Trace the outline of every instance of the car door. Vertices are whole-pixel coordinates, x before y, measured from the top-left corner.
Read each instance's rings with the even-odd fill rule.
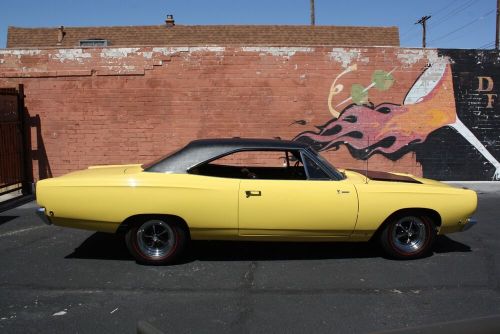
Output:
[[[314,177],[314,173],[321,173],[321,167],[313,161],[315,167],[310,166],[306,171],[309,178],[305,180],[273,179],[241,179],[238,198],[239,208],[239,236],[247,236],[303,237],[330,236],[347,237],[353,232],[357,217],[358,201],[355,187],[347,180],[336,180]]]

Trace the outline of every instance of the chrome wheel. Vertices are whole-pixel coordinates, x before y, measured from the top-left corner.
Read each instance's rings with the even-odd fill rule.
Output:
[[[152,258],[162,258],[171,252],[175,245],[175,234],[172,228],[165,221],[159,220],[150,220],[141,225],[136,234],[137,240],[137,245],[142,253]]]
[[[420,218],[413,216],[408,216],[402,218],[395,222],[391,235],[392,242],[395,248],[402,252],[407,254],[417,252],[426,244],[427,235],[426,230],[426,224]]]

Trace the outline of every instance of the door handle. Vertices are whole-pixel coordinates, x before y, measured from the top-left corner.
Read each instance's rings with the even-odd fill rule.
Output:
[[[342,194],[347,194],[351,192],[349,191],[347,191],[338,189],[337,192],[339,195]]]
[[[247,190],[246,192],[245,190],[246,198],[249,198],[251,196],[261,196],[261,191],[251,191]]]

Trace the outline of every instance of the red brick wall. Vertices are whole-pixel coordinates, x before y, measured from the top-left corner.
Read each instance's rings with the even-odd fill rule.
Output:
[[[293,139],[300,133],[309,131],[318,132],[317,127],[335,119],[337,115],[331,113],[328,104],[330,90],[335,78],[344,88],[331,98],[333,107],[352,96],[358,96],[334,109],[340,112],[357,100],[359,105],[371,103],[375,106],[381,103],[402,104],[414,83],[425,70],[428,63],[442,57],[437,50],[386,48],[363,48],[347,49],[328,47],[256,47],[138,48],[0,50],[0,87],[12,87],[24,83],[27,110],[31,117],[40,116],[39,137],[32,127],[32,145],[35,152],[34,169],[35,179],[43,175],[37,167],[46,155],[51,175],[56,176],[91,165],[148,162],[197,138],[234,137],[259,137]],[[422,168],[413,150],[389,148],[387,152],[375,149],[369,159],[369,169],[392,170],[422,175]],[[427,111],[435,107],[428,105],[427,109],[414,118],[411,113],[391,127],[399,127],[398,135],[415,138],[412,128],[424,133],[417,137],[424,140],[430,131],[446,125],[446,120],[436,121],[436,115]],[[341,143],[335,151],[325,151],[324,155],[339,167],[365,168],[366,157],[351,152]],[[433,104],[444,116],[456,107],[453,88],[450,80],[441,89],[443,93],[433,92],[430,96],[436,99]],[[383,76],[378,85],[367,89],[367,97],[360,96],[359,85],[365,88],[376,80],[375,71]],[[384,126],[369,118],[374,128]],[[354,66],[350,72],[338,77],[349,66]],[[373,135],[370,143],[376,143],[376,134],[364,129]],[[421,129],[423,117],[429,125]],[[417,107],[412,114],[418,115]]]

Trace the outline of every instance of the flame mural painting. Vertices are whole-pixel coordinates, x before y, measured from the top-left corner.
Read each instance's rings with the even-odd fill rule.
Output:
[[[380,154],[394,161],[411,151],[417,152],[417,159],[422,163],[424,176],[444,179],[448,179],[443,173],[433,172],[437,167],[430,170],[426,166],[429,159],[424,158],[418,159],[420,155],[425,155],[424,151],[433,150],[427,144],[427,139],[445,128],[451,129],[469,143],[472,148],[490,165],[489,180],[500,180],[500,162],[462,121],[457,114],[456,96],[454,80],[462,84],[459,88],[466,93],[472,90],[473,80],[464,89],[462,77],[454,78],[452,68],[453,62],[449,56],[442,54],[435,57],[429,57],[429,63],[408,91],[403,101],[388,102],[373,104],[369,99],[370,90],[389,91],[396,79],[395,75],[402,76],[406,74],[398,67],[385,70],[374,70],[370,81],[366,87],[361,84],[351,84],[350,95],[347,99],[336,101],[336,96],[347,88],[341,83],[343,75],[359,70],[356,63],[349,66],[335,78],[331,86],[328,98],[328,109],[332,116],[329,121],[313,130],[301,132],[293,139],[309,144],[319,151],[336,150],[344,144],[355,159],[365,160],[376,154]],[[493,78],[479,76],[480,80],[477,90],[493,89]],[[491,107],[497,94],[489,94],[487,107]],[[489,142],[489,146],[497,147],[498,130],[494,132],[497,138]],[[458,153],[456,159],[463,159],[466,155]],[[343,108],[340,112],[337,108]]]

